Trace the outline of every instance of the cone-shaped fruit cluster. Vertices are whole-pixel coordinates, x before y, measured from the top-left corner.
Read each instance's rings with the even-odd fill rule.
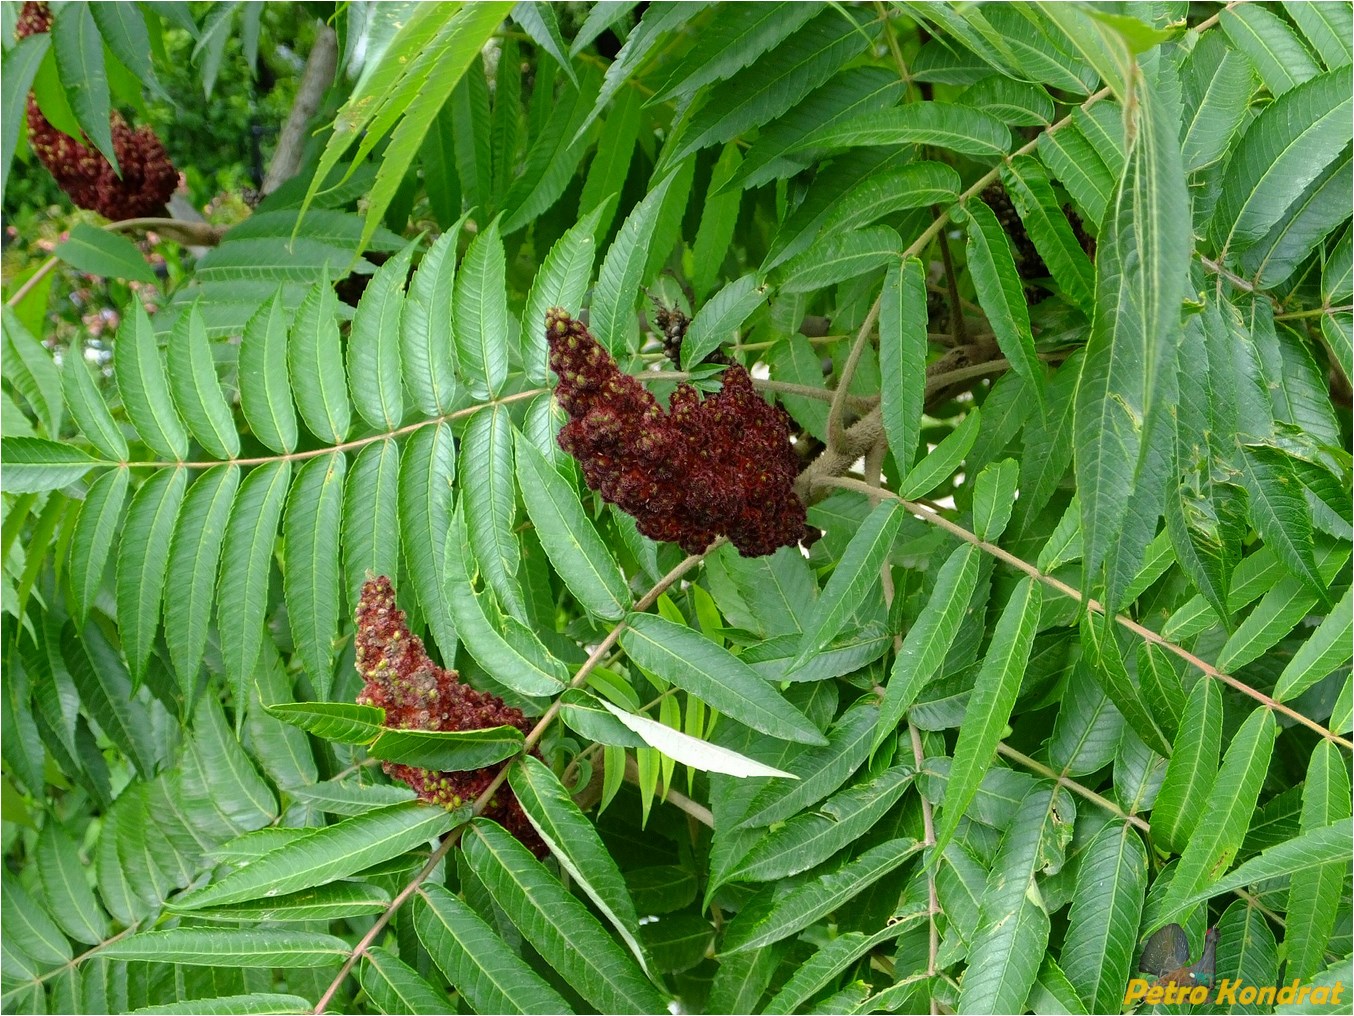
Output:
[[[440,731],[459,731],[508,725],[529,733],[532,725],[520,710],[508,706],[498,697],[461,683],[456,672],[439,667],[429,658],[420,639],[410,633],[405,613],[396,606],[393,587],[388,577],[382,576],[364,582],[356,613],[356,669],[366,682],[357,702],[385,709],[385,725],[391,728]],[[410,785],[423,800],[451,809],[473,802],[493,780],[502,763],[467,772],[444,772],[385,761],[384,768],[389,775]],[[540,857],[549,851],[527,819],[511,790],[505,785],[498,789],[483,813],[501,824]]]
[[[77,207],[94,211],[113,221],[162,214],[178,182],[178,173],[169,160],[161,142],[147,125],[133,130],[116,110],[110,114],[111,139],[121,175],[93,145],[84,144],[56,129],[42,113],[31,91],[27,99],[27,120],[30,145],[37,156]],[[50,30],[51,14],[46,4],[29,0],[22,8],[15,33],[21,38]]]
[[[800,465],[789,440],[789,415],[759,397],[745,368],[734,363],[723,374],[723,390],[702,400],[695,389],[683,383],[672,395],[667,413],[636,379],[622,371],[583,325],[557,307],[545,316],[551,368],[560,377],[555,395],[570,418],[558,436],[559,445],[580,462],[588,486],[635,518],[639,531],[652,539],[676,543],[689,553],[700,553],[719,535],[726,535],[745,557],[769,554],[805,537],[805,508],[792,489]]]

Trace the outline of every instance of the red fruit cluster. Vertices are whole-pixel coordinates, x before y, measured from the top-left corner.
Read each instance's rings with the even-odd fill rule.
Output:
[[[26,102],[30,147],[77,207],[95,211],[112,221],[161,214],[178,183],[178,175],[155,132],[145,126],[133,130],[116,110],[110,116],[112,143],[122,176],[98,150],[57,130],[42,113],[31,91]],[[51,14],[46,4],[27,0],[18,19],[16,34],[21,38],[50,30]]]
[[[357,703],[385,709],[385,725],[397,729],[459,731],[507,725],[528,733],[532,725],[520,710],[508,706],[498,697],[460,683],[457,673],[439,667],[429,658],[420,639],[410,633],[405,613],[396,606],[393,587],[388,577],[382,576],[364,582],[356,612],[356,669],[366,682]],[[474,801],[494,779],[502,764],[465,772],[444,772],[386,761],[382,766],[389,775],[410,785],[421,799],[451,809]],[[505,784],[495,792],[483,814],[504,826],[540,858],[549,852],[525,815],[511,790]]]
[[[693,387],[683,384],[672,394],[666,414],[636,379],[622,372],[582,324],[557,307],[545,316],[551,368],[560,377],[555,395],[570,418],[558,436],[559,445],[580,462],[588,486],[635,518],[639,531],[653,539],[677,543],[689,553],[701,553],[717,536],[726,535],[743,556],[760,556],[798,541],[806,535],[805,508],[792,489],[800,465],[789,442],[789,416],[757,395],[746,369],[735,363],[724,372],[722,391],[702,400]]]

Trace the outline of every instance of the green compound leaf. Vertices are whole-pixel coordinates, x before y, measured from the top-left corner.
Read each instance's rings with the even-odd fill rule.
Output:
[[[482,819],[473,820],[463,841],[467,861],[502,910],[544,959],[565,977],[579,994],[605,1012],[662,1012],[666,1002],[633,961],[578,900],[569,893],[520,842],[495,823]]]
[[[420,939],[434,961],[455,988],[464,995],[479,1012],[561,1014],[574,1012],[564,999],[541,978],[466,904],[437,884],[424,884],[415,902],[414,921]]]

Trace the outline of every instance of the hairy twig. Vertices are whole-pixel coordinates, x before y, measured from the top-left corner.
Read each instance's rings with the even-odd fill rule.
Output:
[[[1354,749],[1354,743],[1285,704],[1280,702],[1231,675],[1226,674],[1187,650],[1122,614],[1110,614],[1099,602],[994,544],[985,541],[941,515],[934,509],[906,499],[886,490],[884,495],[895,499],[917,518],[940,527],[961,540],[974,546],[1083,605],[1092,612],[1109,617],[1135,634],[1184,660],[1209,677],[1226,684],[1274,712],[1281,714],[1328,740],[1347,749]],[[843,477],[826,477],[817,481],[823,486],[857,491],[868,496],[878,496],[879,490],[861,481]]]
[[[881,307],[881,298],[876,298],[860,328],[841,373],[831,404],[827,423],[828,435],[827,445],[829,451],[841,451],[846,439],[843,426],[843,416],[849,394],[849,388],[866,342],[878,320]]]
[[[1004,742],[1000,742],[997,747],[997,752],[1030,770],[1066,788],[1090,801],[1124,821],[1146,832],[1150,832],[1150,825],[1146,820],[1126,812],[1116,804],[1082,784],[1020,752]]]
[[[142,233],[153,232],[164,238],[187,246],[210,247],[219,245],[229,227],[201,221],[167,217],[142,217],[109,222],[103,228],[110,232],[133,232]]]
[[[135,461],[116,464],[131,467],[183,467],[195,469],[205,469],[225,464],[242,465],[257,465],[280,461],[300,461],[322,456],[338,451],[348,451],[409,434],[428,426],[466,417],[490,407],[509,404],[550,392],[549,388],[535,388],[489,400],[436,417],[421,420],[396,429],[333,445],[302,451],[268,456],[244,457],[211,461]]]
[[[876,404],[869,412],[841,433],[837,447],[828,447],[802,471],[796,481],[796,493],[807,504],[814,500],[823,479],[841,475],[884,438],[881,409]],[[974,379],[1010,369],[1008,361],[1001,357],[976,363],[970,358],[986,351],[981,347],[965,346],[950,351],[943,357],[927,366],[924,398],[928,404],[955,386]]]

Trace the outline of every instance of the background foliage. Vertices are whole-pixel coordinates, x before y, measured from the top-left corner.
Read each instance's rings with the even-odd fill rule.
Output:
[[[1174,920],[1196,948],[1217,924],[1219,977],[1350,983],[1351,18],[1348,4],[551,4],[465,4],[63,4],[54,31],[5,51],[5,187],[29,187],[19,114],[28,88],[87,127],[128,94],[213,86],[225,53],[254,66],[284,32],[303,52],[324,17],[338,30],[341,59],[302,172],[203,252],[159,244],[173,270],[160,280],[121,232],[84,224],[54,251],[65,265],[152,290],[122,289],[110,358],[50,322],[43,275],[7,279],[3,326],[3,1005],[12,1012],[659,1012],[1118,1012],[1144,936]],[[664,394],[722,344],[794,418],[817,543],[749,560],[722,546],[688,559],[596,500],[557,446],[541,322],[552,304],[580,312],[624,366]],[[474,807],[432,809],[380,774],[380,716],[355,706],[351,611],[367,572],[389,575],[431,653],[540,720],[504,775],[554,855],[542,864]],[[681,373],[661,368],[648,291],[693,313]],[[191,118],[213,126],[174,158],[208,167],[223,105],[181,95],[167,139]],[[520,741],[445,737],[435,768],[472,768],[519,751]]]

